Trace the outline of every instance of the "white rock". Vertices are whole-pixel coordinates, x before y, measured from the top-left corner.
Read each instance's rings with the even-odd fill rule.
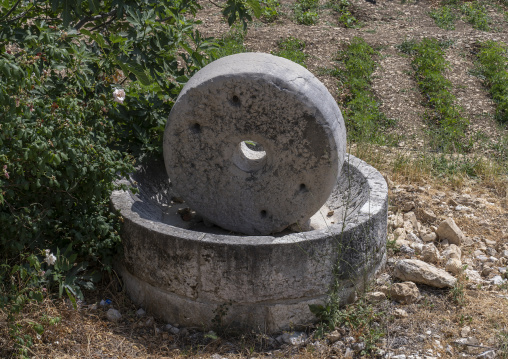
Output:
[[[402,303],[407,304],[413,303],[417,301],[420,295],[419,289],[414,282],[408,281],[409,282],[397,283],[393,284],[389,290],[390,297],[394,300]]]
[[[464,237],[463,233],[458,226],[457,226],[452,218],[447,218],[446,220],[442,221],[436,231],[436,233],[440,239],[447,239],[451,244],[460,245]]]
[[[471,330],[472,329],[468,326],[466,326],[461,329],[461,337],[467,337],[469,334]]]
[[[393,221],[394,228],[399,228],[403,227],[404,223],[403,216],[401,213],[398,213],[395,217]]]
[[[491,279],[491,283],[495,285],[500,285],[504,284],[507,280],[502,278],[499,274]]]
[[[415,259],[403,259],[395,263],[394,272],[394,276],[404,281],[411,281],[439,288],[452,287],[456,284],[456,279],[445,271],[422,261]]]
[[[455,258],[460,260],[461,258],[461,250],[458,246],[454,244],[450,244],[442,253],[443,257],[446,259]]]
[[[144,309],[141,308],[137,310],[136,313],[137,316],[140,317],[144,316],[146,313]]]
[[[483,283],[483,279],[481,277],[479,272],[475,270],[470,269],[466,269],[464,272],[469,281],[476,284],[479,284]]]
[[[107,311],[106,315],[107,319],[111,321],[115,322],[119,321],[122,317],[121,313],[117,310],[113,308],[111,308]]]
[[[425,233],[422,237],[423,242],[427,242],[426,243],[430,242],[434,242],[437,238],[437,237],[436,233],[432,232],[428,232],[430,233]]]
[[[398,228],[394,230],[393,234],[396,240],[405,240],[406,238],[406,232],[404,228]]]
[[[371,303],[379,302],[385,300],[386,298],[386,297],[385,293],[381,292],[370,292],[365,295],[367,301]]]
[[[279,337],[276,339],[280,342],[281,341],[287,344],[294,345],[299,345],[304,344],[304,343],[307,338],[307,334],[303,332],[292,332],[290,333],[285,333],[283,334]],[[278,339],[280,338],[281,340]]]
[[[439,251],[433,243],[429,243],[425,245],[424,245],[422,249],[422,257],[425,262],[433,263],[437,263],[439,261],[439,257],[440,257]]]
[[[376,283],[379,285],[383,285],[391,283],[391,278],[389,274],[387,273],[383,273],[376,279]]]
[[[408,313],[404,310],[399,308],[400,309],[396,309],[394,312],[395,317],[400,318],[404,318],[408,317]]]
[[[461,274],[460,273],[462,269],[462,263],[459,259],[455,258],[451,258],[446,262],[445,269],[445,270],[455,275]]]

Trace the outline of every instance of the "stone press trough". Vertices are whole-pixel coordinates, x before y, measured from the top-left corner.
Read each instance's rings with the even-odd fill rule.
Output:
[[[211,63],[190,79],[175,102],[165,129],[163,157],[145,159],[125,182],[138,191],[114,191],[111,202],[124,218],[122,233],[124,251],[117,267],[130,297],[147,310],[173,324],[204,328],[210,327],[219,320],[222,325],[271,332],[309,323],[315,319],[308,305],[325,303],[333,287],[343,304],[350,301],[384,263],[386,257],[387,185],[377,170],[346,152],[346,132],[342,115],[335,101],[323,84],[304,68],[286,59],[259,53],[245,53],[226,57]]]

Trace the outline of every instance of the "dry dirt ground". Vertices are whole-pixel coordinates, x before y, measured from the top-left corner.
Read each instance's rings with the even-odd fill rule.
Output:
[[[368,146],[360,148],[352,146],[350,150],[378,168],[389,181],[390,214],[431,209],[438,217],[429,223],[419,216],[422,225],[431,228],[447,217],[452,216],[469,240],[462,247],[462,262],[482,274],[479,284],[462,277],[460,287],[453,291],[419,285],[420,297],[416,303],[402,304],[388,299],[372,305],[380,317],[378,324],[384,334],[369,357],[428,358],[474,357],[491,348],[500,349],[502,332],[507,333],[504,342],[508,349],[508,285],[494,285],[489,282],[496,275],[502,274],[508,260],[502,253],[508,249],[508,180],[500,175],[473,179],[461,175],[453,176],[431,174],[418,159],[425,153],[422,97],[411,74],[410,59],[397,50],[396,45],[409,38],[435,37],[453,41],[453,46],[445,52],[450,65],[446,75],[454,85],[454,91],[463,113],[471,122],[470,133],[481,131],[493,142],[508,134],[508,130],[497,125],[493,118],[494,104],[478,78],[470,74],[472,63],[471,49],[477,40],[491,39],[508,42],[508,24],[503,12],[507,10],[493,1],[489,9],[493,31],[487,32],[476,30],[462,20],[457,21],[456,30],[449,31],[438,28],[427,13],[438,4],[434,1],[378,0],[376,5],[360,0],[352,0],[354,14],[361,20],[361,26],[351,29],[341,28],[336,21],[337,16],[322,3],[319,23],[314,26],[297,25],[292,18],[293,1],[283,0],[281,4],[282,17],[270,25],[256,20],[250,27],[244,42],[249,50],[267,52],[276,50],[278,40],[291,35],[305,41],[308,69],[319,77],[335,97],[339,98],[340,85],[335,78],[325,75],[323,69],[332,67],[334,57],[341,44],[358,35],[380,51],[373,87],[386,115],[399,121],[394,131],[402,137],[398,148]],[[326,337],[320,339],[313,336],[313,326],[307,328],[308,340],[302,345],[281,344],[272,336],[256,333],[237,335],[201,332],[198,328],[180,328],[178,335],[165,331],[165,324],[149,314],[137,316],[137,307],[122,293],[120,281],[113,274],[101,283],[95,292],[86,294],[86,300],[76,311],[65,301],[49,301],[27,308],[21,320],[34,341],[28,356],[39,358],[344,358],[347,348],[362,342],[362,330],[352,331],[337,328],[342,337],[333,345]],[[204,35],[218,37],[229,31],[217,7],[203,0],[203,9],[198,16],[203,22],[200,28]],[[0,358],[14,356],[5,316],[0,311]],[[385,271],[393,281],[393,263],[400,258],[421,258],[419,253],[404,253],[391,248]],[[61,319],[57,324],[47,325],[43,334],[39,335],[29,327],[32,321],[41,321],[43,317]],[[498,259],[489,272],[475,257],[476,249],[491,254]],[[110,322],[105,313],[111,307],[119,309],[123,316],[119,322]],[[113,300],[110,305],[102,306],[97,303],[106,298]],[[462,338],[467,338],[469,345],[456,344]],[[371,290],[378,290],[379,284],[373,283]],[[435,243],[441,251],[444,247],[441,243]],[[354,357],[362,356],[358,351],[353,353]],[[399,309],[408,314],[401,317]]]

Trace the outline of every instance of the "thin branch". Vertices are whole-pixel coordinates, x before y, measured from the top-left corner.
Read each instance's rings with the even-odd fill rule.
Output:
[[[114,15],[116,12],[116,8],[108,13],[106,13],[94,16],[88,16],[79,21],[75,26],[74,25],[75,30],[79,30],[82,27],[87,23],[91,21],[99,20],[100,19]]]
[[[3,16],[0,20],[6,19],[12,12],[14,12],[17,7],[21,1],[22,0],[18,0],[14,6],[9,10],[5,16]]]
[[[217,7],[222,8],[223,8],[223,7],[216,3],[211,0],[208,0],[208,1]]]
[[[115,20],[116,16],[116,14],[114,14],[111,19],[110,19],[104,23],[98,25],[91,29],[90,30],[91,32],[96,30],[102,27],[107,25],[113,21]]]

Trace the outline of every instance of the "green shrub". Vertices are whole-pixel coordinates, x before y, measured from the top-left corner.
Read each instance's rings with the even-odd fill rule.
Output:
[[[437,26],[443,29],[450,30],[455,30],[455,21],[456,19],[455,10],[449,6],[444,6],[430,12],[429,14],[434,20]]]
[[[244,44],[244,38],[246,33],[241,26],[233,26],[218,42],[218,47],[209,51],[211,59],[217,59],[222,57],[244,52],[248,52]]]
[[[349,138],[354,141],[363,141],[383,143],[385,144],[390,141],[381,129],[386,128],[394,124],[393,120],[387,119],[385,115],[379,110],[379,106],[371,89],[371,76],[377,66],[373,58],[378,53],[361,38],[355,37],[345,49],[338,52],[337,59],[343,66],[337,67],[337,74],[341,80],[347,92],[344,102],[344,114]]]
[[[480,50],[477,57],[480,72],[484,79],[484,83],[496,104],[496,118],[502,123],[508,123],[508,60],[506,56],[507,49],[505,44],[499,43],[492,41],[486,41],[480,45]]]
[[[279,41],[278,44],[279,50],[270,52],[274,55],[288,59],[294,62],[299,64],[304,67],[306,67],[305,61],[307,56],[303,51],[305,48],[305,42],[294,37],[289,37]]]

